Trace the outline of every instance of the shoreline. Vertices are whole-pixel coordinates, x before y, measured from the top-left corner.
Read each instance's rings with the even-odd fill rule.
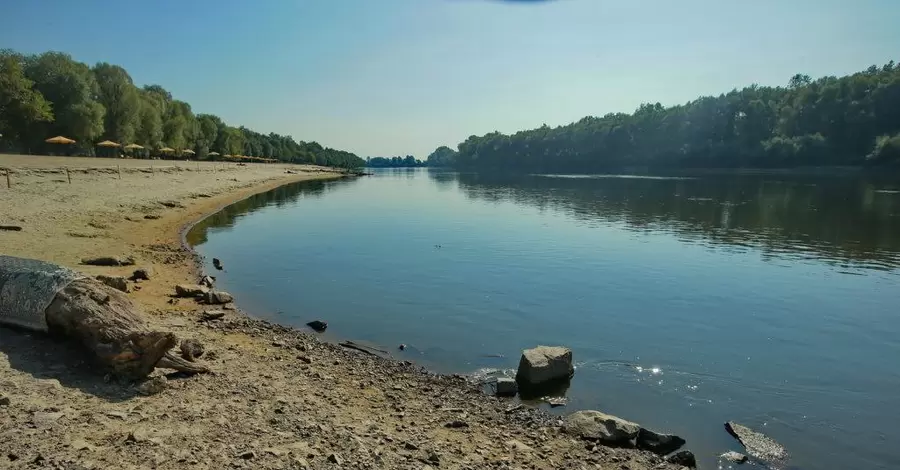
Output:
[[[200,341],[207,351],[198,361],[214,372],[187,377],[158,370],[151,375],[166,384],[160,393],[143,397],[134,384],[110,380],[92,368],[80,349],[40,336],[0,328],[0,393],[10,401],[0,408],[0,442],[8,443],[8,461],[15,469],[36,462],[90,468],[455,468],[531,467],[544,469],[614,467],[635,469],[675,468],[649,452],[587,444],[561,432],[560,419],[536,409],[515,406],[516,402],[486,395],[464,376],[436,374],[410,362],[367,355],[321,340],[314,334],[262,320],[237,311],[228,311],[222,321],[198,322],[205,305],[170,298],[175,283],[195,283],[202,270],[200,255],[186,241],[185,236],[195,224],[248,197],[306,179],[340,177],[316,168],[301,174],[286,175],[283,168],[237,168],[212,180],[199,166],[195,175],[176,170],[158,179],[135,170],[120,184],[101,171],[80,188],[50,180],[32,168],[17,171],[17,178],[28,177],[10,192],[0,188],[0,204],[15,203],[13,214],[0,214],[22,224],[25,232],[0,233],[0,252],[65,264],[87,274],[129,274],[134,268],[149,265],[156,271],[151,280],[135,284],[130,296],[143,311],[148,326]],[[138,267],[97,268],[74,264],[82,256],[131,252],[139,257]],[[133,216],[134,211],[158,214],[153,220]],[[142,187],[160,202],[151,203],[138,191]]]

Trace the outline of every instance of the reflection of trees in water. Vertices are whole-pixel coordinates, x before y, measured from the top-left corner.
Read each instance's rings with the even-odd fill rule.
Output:
[[[207,234],[210,229],[226,229],[232,227],[240,217],[259,209],[271,206],[280,207],[293,203],[302,197],[313,197],[317,198],[343,184],[347,184],[348,180],[309,180],[282,186],[272,190],[254,195],[230,205],[200,222],[193,227],[186,236],[188,243],[195,246],[207,242]]]
[[[466,196],[492,202],[506,201],[562,211],[585,223],[619,223],[634,231],[665,231],[674,233],[685,241],[715,243],[731,249],[760,248],[766,257],[802,257],[823,258],[831,261],[861,263],[871,267],[892,268],[900,265],[900,194],[880,192],[877,187],[858,179],[829,177],[720,176],[691,179],[599,178],[566,178],[467,173],[454,175]]]
[[[451,170],[436,168],[428,168],[427,173],[430,180],[441,190],[453,190],[457,185],[456,183],[457,179],[457,173]]]

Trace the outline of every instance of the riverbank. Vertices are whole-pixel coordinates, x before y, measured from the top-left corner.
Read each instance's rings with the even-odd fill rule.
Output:
[[[214,372],[190,377],[170,375],[162,392],[145,397],[131,384],[119,382],[94,369],[79,349],[43,336],[0,329],[0,394],[10,402],[0,406],[0,468],[26,468],[37,465],[67,468],[567,468],[667,468],[656,455],[638,451],[590,445],[561,433],[558,419],[484,394],[463,377],[433,375],[412,364],[379,359],[316,340],[314,335],[267,323],[230,310],[221,321],[201,322],[202,306],[185,300],[170,304],[174,284],[196,282],[198,272],[193,253],[180,243],[183,228],[229,203],[294,181],[341,176],[323,168],[270,165],[246,166],[163,162],[127,161],[0,156],[0,168],[10,168],[11,189],[0,179],[0,225],[18,225],[22,231],[0,231],[0,253],[55,262],[92,274],[128,275],[133,269],[79,266],[82,257],[106,255],[135,256],[138,266],[153,267],[152,279],[135,285],[130,297],[142,307],[149,325],[200,341],[206,348],[201,362]]]

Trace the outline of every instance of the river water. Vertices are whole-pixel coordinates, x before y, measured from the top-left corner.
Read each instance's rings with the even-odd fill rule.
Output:
[[[444,372],[513,373],[521,350],[539,344],[571,346],[578,367],[563,412],[594,408],[685,437],[703,468],[716,468],[718,453],[741,448],[722,428],[725,421],[734,420],[768,434],[786,446],[792,456],[787,469],[900,469],[900,250],[900,183],[843,176],[713,175],[689,177],[658,177],[537,175],[507,176],[402,169],[377,171],[374,176],[353,180],[303,182],[258,195],[228,208],[195,227],[188,238],[206,258],[221,257],[227,271],[218,272],[220,287],[235,294],[243,308],[265,318],[300,327],[312,319],[327,320],[331,337],[366,341],[392,350],[402,343],[410,347],[393,354]]]

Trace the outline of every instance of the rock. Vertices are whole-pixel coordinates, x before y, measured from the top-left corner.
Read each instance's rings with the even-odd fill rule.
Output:
[[[301,470],[307,470],[312,467],[310,465],[306,459],[298,457],[295,457],[291,459],[294,468]]]
[[[426,460],[430,463],[435,464],[439,464],[440,460],[440,456],[435,452],[431,452]]]
[[[518,387],[517,382],[513,379],[505,377],[500,377],[496,379],[495,390],[495,394],[498,396],[515,396],[518,391]]]
[[[233,296],[227,292],[223,291],[210,290],[204,294],[204,299],[207,304],[219,305],[224,304],[230,303],[234,300]]]
[[[209,289],[203,286],[198,285],[186,284],[180,284],[175,286],[175,290],[176,296],[181,297],[188,298],[195,298],[204,295],[209,292]]]
[[[734,451],[730,451],[724,453],[720,455],[720,459],[726,460],[735,463],[740,464],[744,463],[748,461],[748,457],[745,455]]]
[[[148,265],[147,267],[137,268],[133,273],[131,279],[135,281],[142,280],[150,280],[155,274],[154,269]]]
[[[32,423],[36,428],[41,429],[46,429],[52,427],[58,420],[64,416],[64,412],[34,412],[32,419]]]
[[[0,230],[5,231],[22,231],[22,227],[21,226],[13,225],[0,225]]]
[[[255,452],[250,450],[248,450],[240,453],[239,452],[239,457],[245,460],[249,460],[255,458],[256,456]]]
[[[192,339],[185,339],[180,343],[181,356],[186,360],[193,362],[197,358],[203,355],[204,351],[204,347],[198,340]]]
[[[419,446],[411,442],[407,442],[404,444],[404,448],[408,450],[412,450],[414,451],[419,449]]]
[[[126,439],[126,442],[143,443],[148,442],[156,444],[160,444],[163,442],[158,438],[153,436],[150,430],[140,428],[130,431]]]
[[[314,320],[306,324],[316,332],[322,332],[326,330],[328,325],[327,326],[327,322],[322,321],[318,320]]]
[[[470,425],[466,422],[461,420],[456,420],[446,423],[445,426],[447,428],[455,429],[464,428],[468,428],[469,426]]]
[[[505,445],[511,450],[515,452],[532,452],[533,448],[525,444],[520,441],[514,439],[506,442]]]
[[[146,380],[136,387],[139,394],[147,396],[155,395],[162,392],[167,387],[167,379],[163,376],[156,376]]]
[[[86,265],[101,266],[127,266],[136,264],[134,258],[130,256],[123,258],[108,256],[100,256],[102,257],[90,258],[85,258],[81,260],[81,263]]]
[[[335,453],[333,453],[328,456],[327,461],[339,465],[341,465],[343,461],[339,454]]]
[[[225,312],[220,310],[210,310],[204,311],[201,315],[201,321],[208,321],[220,319],[225,316]]]
[[[221,261],[217,258],[213,258],[212,262],[213,262],[214,267],[218,270],[222,270],[223,268]]]
[[[687,442],[682,438],[675,435],[658,433],[641,427],[637,437],[637,447],[641,449],[648,450],[659,455],[666,455],[679,449]]]
[[[144,215],[144,219],[151,220],[157,220],[161,218],[161,216],[154,214],[146,214],[148,215]]]
[[[311,360],[308,356],[303,355],[299,355],[298,354],[297,359],[306,364],[311,364],[312,361]]]
[[[97,275],[95,278],[99,281],[108,286],[116,289],[123,292],[129,292],[129,288],[127,280],[124,276]]]
[[[587,410],[574,413],[565,418],[564,425],[564,430],[569,434],[592,440],[598,440],[604,443],[623,445],[633,445],[640,431],[640,426],[635,423],[624,420],[615,416],[592,410]]]
[[[697,468],[696,459],[694,455],[691,451],[687,450],[683,450],[671,455],[666,457],[666,461],[673,464],[691,468]]]
[[[551,406],[551,408],[562,407],[566,406],[568,400],[564,397],[547,397],[543,400]]]
[[[79,440],[75,440],[71,443],[71,447],[75,450],[78,451],[86,450],[92,452],[96,450],[96,447],[81,439],[77,439]]]
[[[572,351],[568,348],[560,347],[539,346],[535,348],[524,350],[521,357],[516,377],[517,381],[532,385],[537,385],[557,380],[568,379],[574,374],[574,368],[572,360]]]
[[[767,462],[777,462],[785,460],[788,456],[787,452],[785,448],[772,439],[764,435],[737,423],[728,421],[725,425],[726,431],[740,442],[751,456]]]
[[[398,348],[401,351],[405,350],[407,346],[404,344],[400,344]]]
[[[214,277],[206,275],[201,278],[199,282],[200,285],[203,286],[210,288],[213,288],[216,279]]]
[[[0,396],[0,406],[9,406],[11,403],[11,401],[9,397],[4,396]]]

